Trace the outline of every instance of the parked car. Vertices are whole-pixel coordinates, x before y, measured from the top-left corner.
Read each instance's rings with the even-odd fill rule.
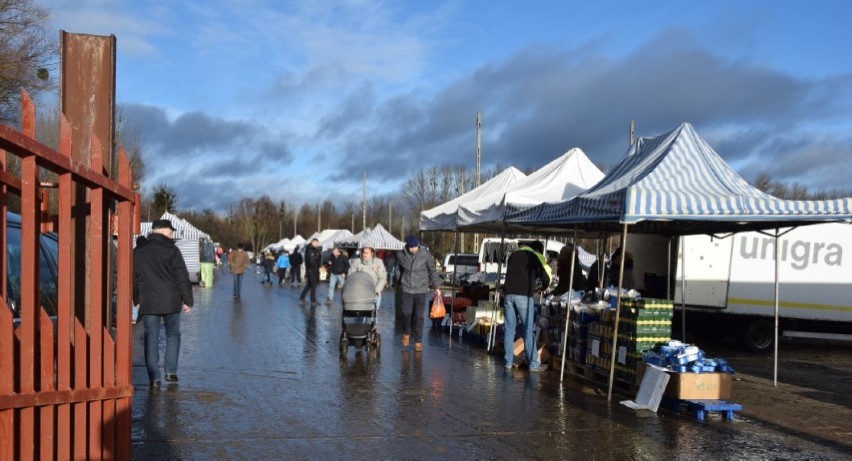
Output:
[[[451,253],[444,256],[441,266],[441,275],[445,283],[454,284],[453,276],[454,272],[458,281],[464,275],[478,272],[479,258],[478,254],[455,253]]]
[[[58,274],[58,236],[54,233],[42,233],[39,239],[39,288],[40,304],[49,316],[53,317],[57,316],[58,294],[57,284]],[[16,324],[19,320],[20,314],[19,309],[21,298],[21,216],[13,213],[7,213],[7,304],[13,313]]]

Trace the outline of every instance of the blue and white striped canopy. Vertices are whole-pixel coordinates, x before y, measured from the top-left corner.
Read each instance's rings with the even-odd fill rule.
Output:
[[[631,225],[632,232],[649,232],[676,235],[768,229],[810,223],[849,220],[852,216],[852,199],[809,201],[782,200],[769,195],[751,186],[730,167],[695,131],[691,124],[685,123],[672,131],[652,138],[640,138],[630,149],[618,165],[597,185],[567,201],[547,203],[507,216],[507,221],[533,228],[564,228],[579,225],[586,230],[617,230],[624,224]]]

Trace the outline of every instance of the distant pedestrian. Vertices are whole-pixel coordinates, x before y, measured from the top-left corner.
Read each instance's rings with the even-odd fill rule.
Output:
[[[383,260],[387,277],[387,287],[393,287],[393,281],[395,276],[396,268],[396,256],[394,251],[385,251],[383,256],[384,258]]]
[[[279,286],[284,286],[286,277],[287,277],[287,272],[290,267],[290,256],[286,250],[282,250],[278,257],[276,261],[276,265],[277,273],[279,280]]]
[[[241,298],[241,287],[244,274],[250,263],[248,255],[244,250],[244,246],[242,243],[238,243],[237,250],[232,252],[231,253],[228,258],[231,271],[234,275],[233,294],[234,298]]]
[[[326,265],[329,275],[329,282],[328,293],[326,302],[327,306],[332,304],[335,290],[338,285],[342,288],[345,282],[346,276],[350,268],[350,264],[347,255],[341,253],[339,247],[334,247],[330,258]]]
[[[263,270],[264,268],[265,279],[262,283],[272,286],[272,275],[275,271],[276,260],[274,256],[271,251],[267,250],[264,253],[262,262]]]
[[[290,279],[293,286],[298,285],[301,279],[301,267],[303,262],[303,258],[300,251],[300,249],[297,245],[289,257],[289,260],[291,268],[290,271],[291,275]]]
[[[159,360],[159,336],[161,321],[165,325],[166,339],[166,348],[163,367],[165,381],[178,382],[177,372],[180,343],[180,320],[181,310],[186,313],[190,313],[194,301],[187,268],[181,253],[172,239],[174,228],[169,220],[157,220],[152,223],[152,232],[145,243],[134,252],[134,278],[133,293],[134,303],[139,305],[145,332],[144,341],[144,355],[151,389],[158,389],[160,385]]]
[[[377,309],[380,307],[381,297],[382,290],[386,284],[386,274],[383,261],[373,256],[375,252],[372,247],[365,247],[361,249],[361,257],[353,261],[348,272],[350,276],[357,272],[367,272],[373,277],[375,286],[376,302]]]
[[[535,318],[535,308],[533,296],[540,286],[545,289],[550,285],[551,273],[543,255],[544,245],[539,241],[535,241],[522,246],[511,254],[508,259],[504,291],[505,295],[504,306],[505,311],[504,332],[505,368],[512,368],[514,359],[514,345],[517,323],[519,319],[523,331],[524,349],[529,370],[533,372],[539,372],[547,369],[547,365],[540,363],[534,332]]]
[[[412,335],[414,336],[414,349],[418,352],[422,350],[422,344],[424,317],[426,298],[430,285],[435,288],[435,293],[440,296],[440,286],[441,280],[435,269],[435,259],[426,247],[421,247],[416,236],[410,234],[406,239],[406,247],[398,253],[396,282],[400,284],[402,291],[403,332],[402,345],[407,347]]]
[[[322,257],[317,238],[311,240],[310,244],[306,247],[304,256],[305,272],[305,279],[306,284],[300,295],[299,300],[300,305],[304,305],[306,295],[310,290],[311,302],[312,307],[318,305],[316,297],[316,288],[319,282],[319,270],[322,263]]]

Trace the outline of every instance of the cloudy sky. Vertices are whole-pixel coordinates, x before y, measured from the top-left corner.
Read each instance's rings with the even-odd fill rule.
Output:
[[[476,112],[483,112],[482,168],[495,165],[537,168],[573,147],[581,147],[603,170],[614,165],[627,150],[629,121],[636,120],[638,136],[657,136],[688,120],[746,180],[764,171],[777,181],[805,184],[810,190],[848,189],[852,160],[852,60],[847,49],[852,40],[852,3],[844,0],[786,1],[560,1],[228,0],[35,0],[50,10],[57,30],[117,36],[117,100],[125,115],[141,130],[147,174],[145,187],[162,182],[176,189],[182,208],[223,210],[241,198],[265,195],[295,203],[360,199],[362,172],[368,171],[368,192],[378,194],[397,191],[401,182],[420,167],[434,165],[475,165]]]

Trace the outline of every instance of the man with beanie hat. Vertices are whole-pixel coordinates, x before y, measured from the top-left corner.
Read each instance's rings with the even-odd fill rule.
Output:
[[[414,349],[418,352],[422,351],[422,339],[426,298],[430,285],[435,288],[436,294],[440,296],[440,286],[441,280],[435,269],[435,260],[427,248],[421,246],[416,236],[410,235],[405,239],[406,248],[398,252],[396,281],[400,284],[402,291],[403,332],[402,345],[407,347],[413,334],[414,338]]]

